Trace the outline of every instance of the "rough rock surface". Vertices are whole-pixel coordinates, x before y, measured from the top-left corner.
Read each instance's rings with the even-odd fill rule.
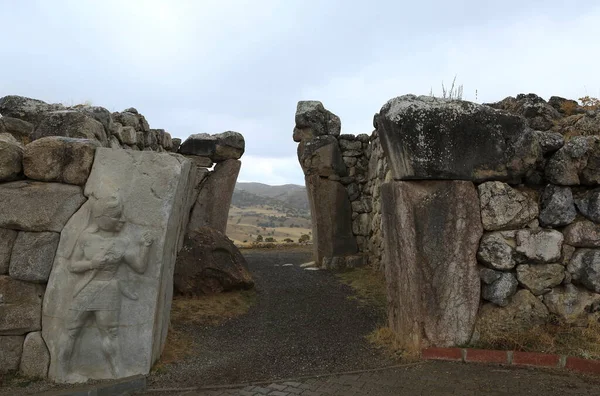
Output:
[[[538,216],[539,212],[537,202],[527,195],[520,192],[505,183],[495,181],[480,184],[478,188],[480,200],[482,221],[485,230],[498,230],[522,228]]]
[[[482,181],[487,180],[509,180],[521,177],[533,169],[541,159],[542,152],[535,132],[526,129],[523,118],[518,116],[466,101],[457,101],[420,96],[406,95],[389,100],[382,108],[376,119],[377,130],[393,176],[395,180],[412,179],[452,179]]]
[[[102,124],[91,117],[81,112],[72,110],[63,110],[47,113],[44,117],[33,133],[34,140],[49,136],[61,136],[75,138],[98,140],[104,147],[108,146],[108,138]]]
[[[9,273],[12,278],[24,281],[38,283],[46,283],[50,274],[60,237],[60,234],[55,232],[19,232],[13,247],[10,263],[10,269]]]
[[[567,269],[571,275],[574,282],[578,283],[595,292],[600,294],[600,249],[577,249],[573,255],[567,267]]]
[[[545,176],[551,183],[561,185],[596,185],[600,183],[600,172],[597,171],[600,167],[600,136],[576,136],[569,140],[563,147],[550,157],[545,168]]]
[[[33,124],[26,121],[21,120],[17,118],[2,116],[4,117],[0,117],[0,134],[7,133],[11,135],[19,142],[24,145],[30,143],[32,139],[31,135],[32,135],[34,128]]]
[[[517,290],[518,283],[513,273],[507,272],[498,272],[493,276],[487,273],[485,273],[483,281],[485,283],[482,287],[481,298],[500,306],[504,306],[508,305],[509,297],[515,294]],[[488,281],[494,278],[497,278],[487,284],[486,279]]]
[[[11,255],[14,242],[17,236],[17,231],[13,230],[0,228],[0,275],[8,274],[10,262]]]
[[[196,231],[203,227],[207,226],[224,233],[226,232],[229,210],[234,189],[241,166],[240,160],[227,160],[216,165],[214,170],[204,181],[196,202],[193,207],[188,225],[188,232]]]
[[[45,116],[47,112],[64,109],[64,106],[57,104],[49,104],[40,100],[14,95],[10,95],[0,98],[0,113],[4,117],[10,117],[23,120],[35,125],[39,124]]]
[[[563,243],[564,239],[563,234],[555,230],[545,230],[547,229],[533,230],[526,229],[516,231],[516,239],[517,243],[516,252],[523,256],[527,261],[535,263],[555,263],[559,261],[561,256]]]
[[[0,276],[0,336],[5,335],[22,335],[32,331],[37,331],[41,329],[41,317],[42,299],[44,295],[44,289],[42,285],[34,284],[13,279],[7,276]]]
[[[571,323],[588,325],[588,314],[593,311],[593,307],[600,303],[600,294],[595,294],[583,289],[579,288],[572,284],[568,284],[563,287],[554,288],[547,294],[545,294],[543,300],[549,311],[557,316],[566,323]]]
[[[562,283],[565,276],[564,267],[560,264],[522,264],[517,267],[517,279],[522,286],[529,290],[535,295],[540,295],[549,292],[554,287]]]
[[[47,183],[31,181],[18,181],[0,184],[0,201],[6,210],[0,210],[0,228],[7,228],[28,231],[48,231],[61,232],[68,219],[76,212],[85,200],[81,187],[56,183]]]
[[[18,370],[23,350],[23,346],[24,336],[0,336],[0,374],[3,374]]]
[[[519,94],[516,98],[512,97],[508,97],[499,102],[495,103],[485,104],[491,107],[523,116],[526,120],[528,125],[533,129],[543,131],[549,130],[554,126],[554,122],[561,117],[559,111],[539,96],[531,94]]]
[[[339,117],[331,112],[325,109],[322,103],[318,101],[298,101],[295,117],[295,127],[293,133],[293,141],[298,142],[319,136],[326,135],[339,136],[341,132],[341,122]]]
[[[213,136],[209,134],[204,133],[190,135],[180,146],[178,152],[185,155],[193,155],[205,157],[211,157],[214,153],[216,149],[217,139]]]
[[[484,234],[480,242],[479,248],[477,253],[477,257],[481,263],[492,269],[503,270],[509,270],[515,267],[516,263],[515,256],[515,250],[516,244],[515,239],[516,231],[499,231]]]
[[[600,247],[600,225],[599,225],[587,220],[577,221],[567,226],[563,232],[565,237],[565,243],[575,247],[585,247],[589,248]]]
[[[48,374],[51,379],[61,382],[77,382],[92,378],[96,379],[117,378],[140,374],[147,374],[163,349],[167,333],[172,295],[173,274],[178,242],[186,216],[185,209],[191,163],[182,156],[152,152],[98,148],[85,189],[88,200],[69,220],[63,230],[44,299],[42,332],[52,358]],[[82,312],[83,318],[90,320],[89,325],[82,326],[81,316],[74,316],[73,312]],[[95,314],[100,307],[106,310],[104,315]]]
[[[128,145],[137,145],[137,134],[135,128],[131,126],[123,126],[119,123],[115,123],[115,129],[113,132],[114,136],[118,139],[121,144]]]
[[[11,135],[7,133],[0,133],[0,182],[8,181],[18,179],[22,172],[22,168],[23,146]]]
[[[243,135],[237,132],[229,131],[213,135],[216,139],[215,153],[210,158],[216,163],[232,159],[237,159],[241,158],[245,150],[245,141]]]
[[[53,181],[70,184],[80,185],[84,185],[90,173],[96,148],[101,146],[97,140],[68,138],[56,136],[52,136],[36,140],[25,147],[23,161],[25,175],[30,179],[42,181]]]
[[[395,181],[382,184],[381,194],[386,277],[388,296],[388,316],[391,329],[401,337],[401,342],[407,347],[418,348],[428,346],[444,347],[464,344],[470,340],[475,322],[480,300],[480,282],[476,256],[479,241],[483,232],[476,189],[471,182],[459,181],[441,181],[411,182]]]
[[[577,214],[571,190],[569,187],[564,187],[552,185],[547,185],[541,197],[541,208],[539,216],[540,225],[546,227],[558,227],[565,226],[573,222]]]
[[[185,235],[183,247],[178,254],[175,268],[174,281],[175,292],[179,294],[192,295],[210,294],[237,289],[247,289],[252,287],[254,283],[248,270],[246,261],[233,242],[222,233],[209,227],[202,227]]]
[[[23,345],[23,351],[19,368],[20,374],[28,377],[39,378],[45,378],[47,375],[48,369],[50,362],[50,356],[48,350],[40,332],[30,332],[25,338]]]
[[[500,335],[503,333],[513,333],[520,330],[526,330],[534,326],[546,323],[549,317],[549,312],[544,304],[528,290],[521,289],[511,298],[509,303],[506,307],[501,307],[491,303],[484,304],[479,311],[476,328],[476,332],[483,338],[487,335]]]
[[[316,175],[305,176],[305,181],[310,205],[313,227],[313,244],[315,251],[315,261],[321,266],[325,257],[347,256],[356,254],[358,249],[355,237],[352,232],[352,213],[351,204],[346,190],[341,183],[320,177]]]
[[[575,201],[578,210],[587,218],[591,220],[596,223],[600,223],[600,189],[595,189],[590,191],[587,191]]]
[[[338,144],[338,140],[332,136],[326,135],[324,136],[318,136],[309,140],[303,140],[298,147],[298,158],[305,175],[318,175],[322,177],[328,177],[334,175],[342,177],[347,175],[347,170]]]

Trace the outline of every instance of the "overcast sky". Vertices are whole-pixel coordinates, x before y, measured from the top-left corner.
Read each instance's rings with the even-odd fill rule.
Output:
[[[482,0],[357,1],[347,0],[118,0],[71,0],[34,1],[0,0],[2,43],[0,51],[0,97],[11,93],[69,105],[89,101],[115,112],[133,106],[146,116],[152,128],[163,128],[182,140],[192,133],[216,133],[232,129],[245,134],[246,151],[239,180],[279,184],[304,182],[296,157],[296,145],[291,139],[297,100],[319,100],[342,119],[342,133],[372,133],[372,117],[389,98],[409,93],[418,94],[441,93],[441,81],[449,84],[455,75],[464,88],[464,99],[480,102],[496,101],[520,93],[534,92],[545,98],[556,95],[577,99],[583,95],[600,96],[600,6],[595,1],[521,0],[486,1]]]

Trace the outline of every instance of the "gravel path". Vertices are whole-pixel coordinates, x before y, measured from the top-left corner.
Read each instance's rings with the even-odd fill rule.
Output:
[[[365,337],[384,320],[381,314],[350,299],[353,293],[349,287],[340,283],[332,273],[325,271],[312,271],[301,268],[300,264],[311,261],[311,253],[306,250],[265,250],[243,250],[256,283],[257,301],[247,314],[217,326],[189,329],[194,333],[199,349],[194,356],[176,365],[168,366],[168,371],[154,374],[149,378],[149,388],[201,386],[294,377],[381,367],[395,364],[369,344]]]

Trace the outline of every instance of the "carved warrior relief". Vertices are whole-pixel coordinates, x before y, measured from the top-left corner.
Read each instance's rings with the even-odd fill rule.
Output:
[[[65,323],[65,331],[59,341],[58,364],[63,378],[68,378],[71,371],[71,360],[76,341],[86,323],[92,318],[99,331],[101,348],[113,377],[117,378],[122,371],[120,367],[119,322],[122,298],[137,300],[138,296],[129,281],[127,269],[123,271],[125,266],[140,274],[145,273],[148,263],[148,254],[154,240],[149,232],[145,232],[140,240],[136,241],[122,231],[125,221],[123,217],[123,208],[118,192],[109,196],[93,200],[89,224],[78,237],[69,255],[65,257],[66,267],[76,279]]]

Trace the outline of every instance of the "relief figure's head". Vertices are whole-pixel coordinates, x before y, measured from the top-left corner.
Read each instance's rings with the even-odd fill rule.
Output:
[[[92,212],[95,222],[100,230],[112,232],[118,232],[122,229],[125,222],[122,215],[123,209],[118,195],[112,195],[107,197],[98,198],[93,207]]]

